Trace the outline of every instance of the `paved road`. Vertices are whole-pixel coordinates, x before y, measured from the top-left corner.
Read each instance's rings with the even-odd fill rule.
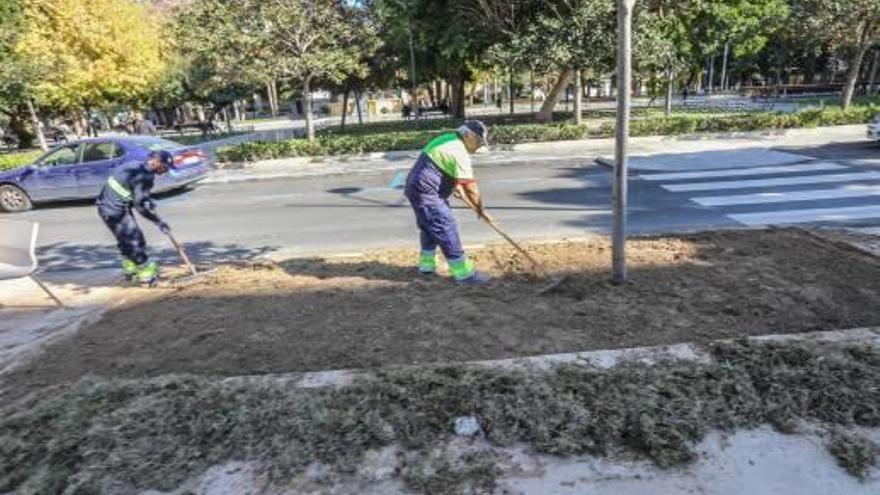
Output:
[[[412,215],[399,190],[389,187],[397,172],[390,170],[381,172],[207,185],[160,200],[160,209],[197,260],[236,260],[268,255],[280,256],[340,253],[389,246],[417,246]],[[828,221],[880,226],[880,148],[867,142],[824,147],[785,149],[805,156],[803,163],[718,170],[702,170],[685,177],[672,172],[642,171],[631,176],[629,226],[632,233],[656,233],[794,222]],[[487,201],[495,217],[517,238],[551,238],[608,232],[611,219],[611,170],[581,158],[540,163],[515,162],[477,167]],[[48,269],[112,266],[116,259],[114,244],[90,204],[48,206],[19,216],[41,222],[40,256]],[[470,244],[496,240],[496,235],[463,209],[457,211],[464,237]],[[165,260],[174,258],[158,231],[147,225],[148,240]]]

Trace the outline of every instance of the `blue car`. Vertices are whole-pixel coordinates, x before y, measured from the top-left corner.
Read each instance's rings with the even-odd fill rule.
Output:
[[[96,198],[112,169],[124,163],[136,160],[144,160],[151,151],[166,150],[172,153],[178,166],[175,175],[167,174],[157,177],[154,192],[159,193],[182,188],[203,179],[211,166],[211,160],[208,155],[197,147],[187,147],[171,141],[150,136],[121,136],[78,140],[54,148],[30,165],[0,173],[0,211],[17,212],[29,210],[35,203]]]

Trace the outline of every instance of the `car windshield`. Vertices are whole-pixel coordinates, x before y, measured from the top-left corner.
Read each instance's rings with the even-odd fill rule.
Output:
[[[181,148],[181,145],[175,142],[160,138],[144,138],[142,139],[138,139],[134,142],[137,146],[151,151],[159,151],[163,150],[170,151],[176,150]]]

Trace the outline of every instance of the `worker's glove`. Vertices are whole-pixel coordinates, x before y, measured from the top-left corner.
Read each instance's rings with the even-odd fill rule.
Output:
[[[168,235],[171,231],[171,229],[169,225],[163,221],[157,222],[157,226],[162,233]]]

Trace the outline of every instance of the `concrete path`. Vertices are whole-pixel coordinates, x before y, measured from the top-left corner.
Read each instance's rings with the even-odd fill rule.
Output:
[[[82,326],[98,320],[104,312],[118,305],[143,297],[151,297],[157,295],[154,289],[133,288],[122,283],[119,270],[113,269],[58,271],[41,274],[41,279],[66,306],[60,309],[30,278],[0,281],[0,363],[0,376],[37,354],[43,345],[75,332]]]

